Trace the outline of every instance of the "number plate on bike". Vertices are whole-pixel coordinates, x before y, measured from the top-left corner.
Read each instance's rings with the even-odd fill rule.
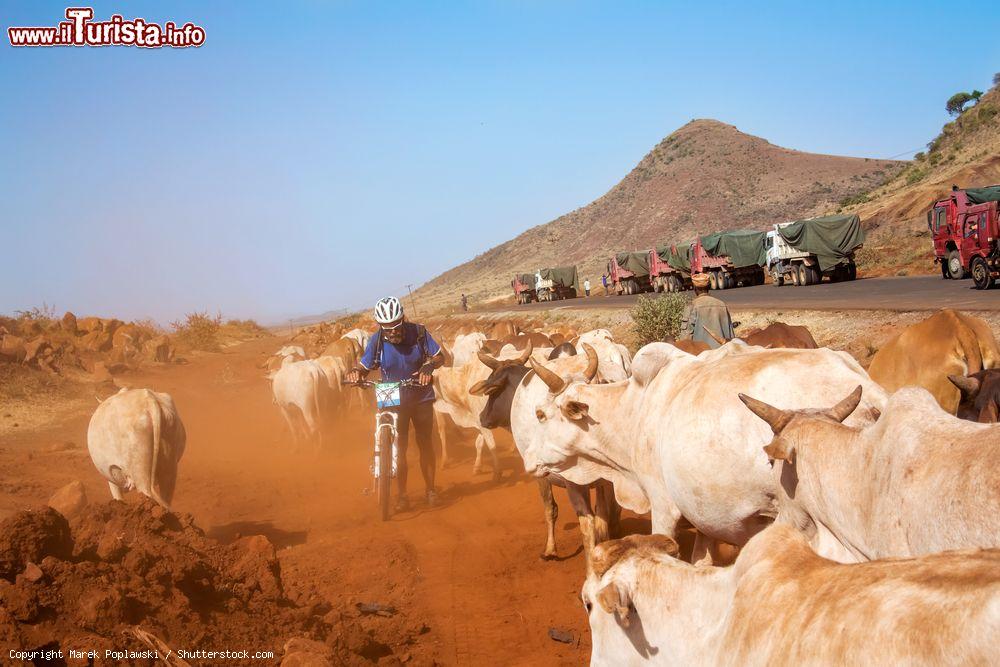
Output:
[[[379,383],[375,385],[375,391],[378,409],[382,409],[392,407],[400,406],[400,383]]]

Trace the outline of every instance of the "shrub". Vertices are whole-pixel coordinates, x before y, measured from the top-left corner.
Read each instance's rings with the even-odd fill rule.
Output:
[[[925,153],[922,151],[918,151],[918,152],[914,154],[913,159],[916,161],[922,160],[925,156]]]
[[[631,317],[633,321],[633,332],[636,342],[640,347],[652,342],[661,342],[676,338],[680,332],[684,311],[689,299],[681,293],[667,293],[657,298],[640,296],[631,312]]]
[[[992,80],[993,86],[1000,86],[1000,72],[994,74]]]
[[[178,343],[192,350],[215,351],[219,349],[218,334],[222,319],[220,314],[212,318],[205,312],[188,313],[183,321],[177,321],[170,323],[176,334],[176,339]]]
[[[912,185],[918,182],[923,179],[926,174],[924,170],[917,168],[913,168],[908,172],[906,177],[906,181],[908,185]]]

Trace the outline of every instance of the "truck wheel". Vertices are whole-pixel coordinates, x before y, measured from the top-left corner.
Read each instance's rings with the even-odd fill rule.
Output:
[[[948,255],[948,267],[949,273],[952,279],[959,280],[963,279],[967,277],[966,272],[963,266],[959,252],[957,250],[953,250]]]
[[[783,276],[776,271],[771,272],[772,285],[778,287],[782,286],[784,284],[784,280]]]
[[[809,275],[809,284],[818,284],[822,282],[822,274],[817,266],[811,266],[807,268]]]
[[[802,286],[806,285],[807,275],[806,276],[805,266],[802,264],[798,264],[793,267],[796,277],[796,282],[797,286]]]
[[[972,262],[971,267],[971,272],[975,287],[980,290],[984,290],[992,288],[994,284],[994,280],[990,274],[990,269],[985,259],[981,257],[975,257]]]
[[[847,275],[848,273],[848,280],[852,281],[856,279],[857,275],[857,265],[853,261],[848,264]]]
[[[728,289],[729,285],[729,274],[720,271],[717,275],[717,282],[719,290],[723,290]]]
[[[709,272],[709,286],[710,290],[715,290],[719,289],[717,281],[717,274],[714,272]]]

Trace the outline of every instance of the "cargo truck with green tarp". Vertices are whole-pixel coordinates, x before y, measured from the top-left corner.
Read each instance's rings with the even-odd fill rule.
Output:
[[[535,278],[534,274],[528,273],[515,274],[515,276],[511,283],[517,304],[525,304],[537,301],[537,297],[535,287]]]
[[[764,269],[766,262],[766,232],[751,230],[733,230],[705,235],[699,238],[692,250],[692,273],[706,273],[709,278],[710,289],[726,289],[738,286],[746,286],[763,284],[765,276]]]
[[[661,244],[649,251],[650,281],[655,292],[678,292],[691,288],[691,255],[694,242],[673,245],[667,244]]]
[[[820,283],[825,275],[832,282],[855,279],[857,274],[855,254],[862,246],[865,239],[859,217],[855,215],[833,215],[809,219],[775,224],[773,229],[767,232],[766,264],[774,285],[808,285]]]
[[[575,298],[582,289],[579,282],[577,267],[574,265],[539,269],[535,275],[535,284],[536,298],[539,302]]]
[[[649,251],[643,252],[619,252],[612,256],[607,263],[607,269],[609,280],[614,286],[618,294],[634,294],[651,291],[649,256]]]

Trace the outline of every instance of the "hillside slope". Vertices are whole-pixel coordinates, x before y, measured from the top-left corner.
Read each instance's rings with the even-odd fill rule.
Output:
[[[926,226],[926,213],[932,202],[947,195],[953,184],[963,187],[978,187],[1000,183],[1000,87],[995,87],[955,120],[945,125],[940,135],[928,144],[928,152],[916,154],[914,162],[886,184],[859,198],[864,203],[857,209],[870,233],[862,256],[863,263],[878,273],[936,273],[930,236]]]
[[[648,153],[624,179],[596,201],[543,225],[539,225],[426,283],[414,295],[430,309],[453,308],[463,291],[477,304],[508,293],[511,274],[556,264],[579,264],[581,279],[588,276],[596,287],[610,251],[647,249],[661,242],[680,240],[725,229],[766,226],[768,222],[824,214],[844,200],[869,191],[894,176],[906,164],[891,161],[812,154],[783,148],[714,120],[694,120],[667,137]]]

